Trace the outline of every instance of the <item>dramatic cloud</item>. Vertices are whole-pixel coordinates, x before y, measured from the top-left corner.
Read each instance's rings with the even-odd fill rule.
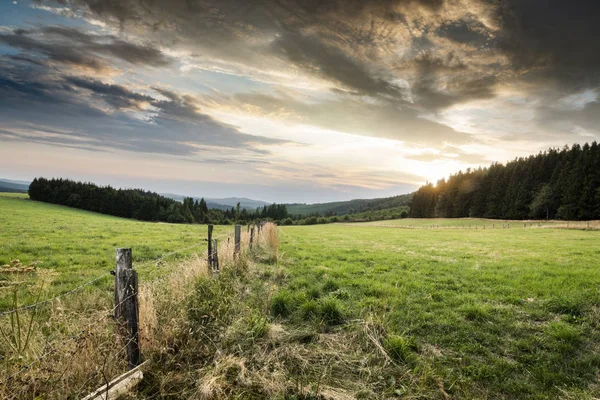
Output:
[[[596,39],[600,36],[600,3],[593,1],[571,2],[556,0],[265,0],[261,2],[233,0],[34,0],[30,7],[15,4],[25,15],[13,26],[0,26],[0,141],[50,144],[55,147],[106,152],[123,151],[173,156],[190,163],[247,166],[266,180],[288,187],[288,180],[307,182],[336,191],[400,187],[394,183],[411,185],[465,168],[539,151],[545,147],[600,138],[600,53]]]
[[[57,26],[50,26],[37,29],[17,29],[11,32],[0,34],[0,42],[36,56],[45,58],[51,61],[67,64],[76,67],[82,67],[101,72],[112,68],[112,61],[106,57],[115,58],[134,65],[143,65],[161,67],[168,65],[170,61],[168,57],[159,50],[150,46],[123,41],[112,35],[94,35],[83,32],[79,29]],[[33,58],[29,60],[37,60]]]
[[[25,70],[5,61],[0,63],[0,90],[4,94],[0,99],[0,114],[5,128],[0,137],[50,143],[101,149],[110,148],[142,152],[189,156],[213,148],[241,149],[259,155],[267,152],[259,146],[285,142],[264,137],[242,134],[236,127],[222,123],[201,112],[190,96],[182,96],[162,90],[155,90],[155,97],[133,91],[121,85],[108,84],[93,79],[55,74],[43,67],[31,65]],[[160,100],[166,93],[169,98]]]

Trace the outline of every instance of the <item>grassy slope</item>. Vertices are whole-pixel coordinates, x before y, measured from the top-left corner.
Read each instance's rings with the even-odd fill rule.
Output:
[[[550,229],[475,230],[471,229],[432,230],[428,229],[388,229],[358,224],[354,226],[330,225],[282,228],[282,248],[290,275],[288,286],[302,302],[320,292],[323,297],[333,288],[339,294],[348,319],[379,315],[395,341],[402,364],[419,377],[411,383],[400,381],[388,385],[387,392],[421,395],[441,383],[451,395],[461,398],[547,398],[570,393],[577,397],[599,393],[595,380],[600,362],[600,332],[596,330],[600,309],[600,268],[600,232]]]
[[[292,215],[306,215],[316,213],[324,214],[332,211],[340,215],[350,214],[353,209],[353,213],[381,210],[408,206],[413,194],[406,194],[392,197],[376,199],[358,199],[346,201],[310,204],[287,204],[288,213]]]
[[[189,225],[141,222],[93,213],[60,206],[31,201],[23,194],[0,193],[0,265],[6,264],[15,258],[24,263],[39,261],[38,282],[40,277],[46,282],[43,298],[61,293],[114,268],[115,260],[115,247],[133,247],[134,266],[140,271],[141,279],[165,273],[169,265],[192,254],[205,251],[205,244],[170,256],[164,260],[165,265],[157,269],[154,261],[163,255],[176,250],[203,243],[207,230],[206,225]],[[0,291],[0,310],[7,307],[7,291]],[[33,293],[23,293],[20,298],[25,302],[33,300]],[[216,234],[223,234],[228,228],[216,226]],[[0,274],[0,280],[17,278]]]

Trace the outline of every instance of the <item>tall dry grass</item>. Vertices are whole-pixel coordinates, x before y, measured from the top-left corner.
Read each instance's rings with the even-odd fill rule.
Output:
[[[277,228],[272,222],[263,225],[261,231],[255,230],[253,249],[249,249],[250,233],[245,226],[242,231],[240,254],[234,258],[233,230],[230,239],[221,239],[217,245],[221,271],[216,276],[209,269],[205,252],[179,264],[172,273],[161,279],[140,282],[138,299],[140,322],[140,341],[143,357],[151,361],[141,389],[146,397],[174,391],[173,384],[189,388],[198,397],[203,397],[197,373],[204,365],[203,360],[211,360],[221,339],[229,337],[228,341],[245,340],[248,324],[259,338],[267,331],[268,294],[260,300],[259,313],[242,301],[248,290],[248,271],[253,268],[255,260],[274,262],[279,258]],[[124,340],[119,334],[112,316],[113,280],[109,276],[100,286],[53,302],[34,313],[31,309],[20,315],[23,321],[32,320],[32,334],[26,350],[18,356],[0,339],[0,399],[30,399],[39,396],[46,399],[80,398],[127,370]],[[217,332],[204,332],[190,321],[192,298],[199,299],[199,288],[220,285],[223,296],[219,300],[225,302],[240,302],[223,313],[237,311],[216,322]],[[0,315],[0,325],[7,330],[11,329],[9,319]]]

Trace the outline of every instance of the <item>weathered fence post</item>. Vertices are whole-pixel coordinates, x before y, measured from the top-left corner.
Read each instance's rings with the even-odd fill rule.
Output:
[[[115,305],[114,316],[116,320],[123,320],[123,329],[126,339],[126,349],[129,369],[133,369],[141,363],[141,353],[139,345],[139,314],[137,294],[138,294],[138,283],[137,272],[132,269],[132,250],[129,248],[117,248],[116,253],[115,292]]]
[[[209,272],[212,272],[213,268],[213,258],[212,239],[213,225],[208,225],[208,268]]]
[[[250,231],[249,248],[251,251],[252,249],[254,239],[254,235],[255,229],[253,226]]]
[[[213,263],[214,267],[213,272],[215,273],[219,273],[219,263],[218,254],[217,239],[214,239],[214,246]]]
[[[240,225],[235,224],[235,232],[234,236],[235,241],[234,256],[235,259],[239,258],[240,249],[241,237],[241,225]]]

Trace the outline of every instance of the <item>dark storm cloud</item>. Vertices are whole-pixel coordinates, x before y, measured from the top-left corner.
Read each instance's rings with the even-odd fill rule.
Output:
[[[54,61],[80,67],[85,67],[100,71],[111,68],[112,64],[111,58],[118,59],[134,65],[144,65],[156,67],[167,66],[171,60],[159,50],[148,45],[126,42],[112,35],[94,35],[83,32],[78,29],[58,26],[49,26],[36,29],[18,29],[8,33],[0,34],[0,42],[28,53],[34,56],[42,56]],[[39,62],[28,56],[32,62]]]
[[[236,127],[222,123],[201,112],[189,97],[173,94],[169,100],[161,100],[147,94],[138,93],[120,85],[108,84],[94,79],[71,76],[63,76],[47,68],[27,63],[19,64],[9,58],[0,58],[0,115],[3,125],[4,132],[0,134],[4,139],[17,139],[83,148],[128,150],[138,152],[191,156],[211,148],[224,148],[232,150],[242,150],[245,154],[264,155],[269,153],[259,145],[280,143],[284,141],[243,134]],[[108,105],[113,111],[107,111],[101,104]],[[139,117],[131,114],[132,109],[138,113]],[[150,107],[145,109],[142,104],[146,104]]]
[[[510,55],[514,69],[532,71],[527,74],[528,79],[541,79],[543,84],[555,83],[563,90],[576,89],[598,85],[600,77],[600,13],[600,2],[593,0],[586,0],[574,2],[558,0],[536,0],[520,1],[515,0],[508,2],[501,2],[502,6],[498,8],[498,17],[502,24],[502,33],[499,47]]]
[[[111,105],[116,109],[136,108],[140,108],[140,103],[146,102],[147,104],[155,100],[152,97],[133,92],[119,85],[110,84],[106,84],[96,80],[70,76],[65,78],[65,81],[77,87],[90,90],[107,103]]]
[[[540,115],[562,96],[600,86],[600,1],[571,2],[562,0],[350,0],[344,1],[296,0],[266,0],[259,2],[232,0],[173,1],[168,0],[48,0],[41,3],[69,5],[90,19],[101,20],[125,35],[155,41],[159,47],[170,47],[193,53],[206,64],[216,60],[227,65],[243,65],[249,71],[283,72],[292,76],[311,76],[326,82],[332,92],[341,98],[324,100],[321,108],[337,112],[334,116],[321,114],[317,102],[309,107],[306,101],[284,102],[289,112],[326,128],[344,129],[348,132],[400,139],[426,137],[432,142],[446,135],[451,140],[469,140],[467,135],[424,119],[457,105],[496,97],[502,88],[510,88],[527,101],[527,107],[540,107]],[[13,46],[32,49],[64,62],[89,64],[93,69],[98,56],[118,58],[131,63],[138,59],[161,60],[158,55],[122,45],[117,37],[111,37],[111,48],[80,53],[62,49],[59,53],[49,49],[28,31],[12,34]],[[61,31],[54,29],[42,34],[68,37],[87,46],[90,39],[80,32]],[[554,128],[563,129],[582,113],[565,112]],[[171,115],[190,111],[183,98],[171,101]],[[265,99],[250,94],[245,100],[265,109]]]
[[[491,36],[487,31],[486,27],[478,21],[471,21],[460,20],[456,21],[451,21],[443,24],[435,31],[439,36],[444,37],[459,43],[463,43],[475,46],[482,46],[488,43]]]
[[[316,37],[307,36],[297,33],[286,33],[273,42],[272,49],[275,54],[285,57],[295,65],[314,75],[319,75],[339,83],[344,87],[359,94],[399,96],[401,89],[382,78],[374,76],[360,61],[343,52],[338,48],[324,44]]]

